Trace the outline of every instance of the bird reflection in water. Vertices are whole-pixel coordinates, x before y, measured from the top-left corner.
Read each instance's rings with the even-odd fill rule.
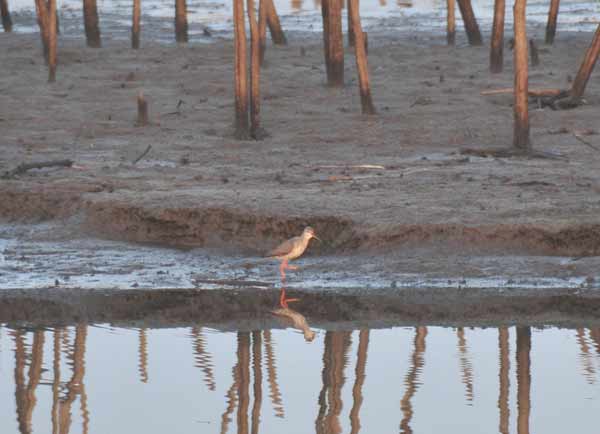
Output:
[[[286,325],[290,326],[303,332],[304,339],[308,342],[312,342],[315,338],[316,334],[310,327],[306,319],[303,315],[296,311],[290,308],[287,305],[271,312]],[[285,290],[283,287],[282,289],[284,292]]]

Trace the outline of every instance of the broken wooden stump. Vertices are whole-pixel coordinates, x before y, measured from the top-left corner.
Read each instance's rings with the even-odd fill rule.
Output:
[[[175,30],[176,42],[181,43],[188,43],[188,28],[187,11],[187,7],[186,0],[175,0]]]
[[[56,0],[48,0],[49,11],[48,16],[48,82],[52,83],[56,81],[57,50],[56,14],[57,10]]]
[[[455,45],[455,29],[456,25],[455,12],[456,7],[455,4],[455,0],[447,0],[447,37],[446,37],[448,45]]]
[[[526,32],[526,0],[515,0],[513,9],[514,21],[514,38],[515,42],[514,49],[514,129],[513,146],[520,151],[525,152],[531,151],[529,118],[528,113],[528,44]]]
[[[260,132],[260,47],[258,23],[256,18],[256,14],[254,4],[254,0],[247,0],[247,11],[251,37],[251,42],[250,53],[251,57],[250,76],[250,136],[255,139],[259,139],[261,135]]]
[[[137,117],[136,126],[140,127],[148,125],[149,121],[148,110],[148,104],[144,96],[143,91],[139,91],[137,97]]]
[[[355,39],[355,54],[358,74],[362,113],[372,115],[376,113],[372,100],[369,78],[368,64],[365,40],[361,24],[359,10],[359,0],[349,0],[348,7],[348,12],[352,19],[353,31]]]
[[[503,69],[503,58],[504,36],[505,5],[505,0],[495,0],[494,5],[494,14],[492,32],[492,36],[490,54],[490,73],[500,73]]]
[[[235,98],[235,137],[242,140],[248,138],[249,134],[248,111],[247,58],[246,35],[245,31],[244,8],[243,0],[233,0],[234,40],[235,61],[234,74]]]
[[[558,13],[560,0],[551,0],[550,9],[549,8],[548,19],[546,28],[545,43],[548,44],[553,44],[555,36],[556,30],[557,17]]]
[[[140,29],[141,7],[140,0],[133,0],[132,21],[132,28],[131,39],[132,49],[139,49],[140,45]]]
[[[471,0],[457,0],[461,14],[464,24],[469,44],[474,46],[483,45],[483,42],[479,27],[471,5]]]
[[[101,48],[101,40],[98,15],[97,4],[96,0],[83,0],[84,25],[87,44],[88,47],[97,48]]]
[[[534,67],[539,66],[540,62],[539,57],[539,51],[533,39],[529,39],[529,49],[531,62],[531,66]]]
[[[344,63],[343,42],[342,27],[341,0],[322,0],[323,31],[325,60],[328,85],[332,87],[342,87],[344,82]]]
[[[12,30],[12,22],[8,5],[8,0],[0,0],[0,14],[2,21],[4,32],[11,32]]]

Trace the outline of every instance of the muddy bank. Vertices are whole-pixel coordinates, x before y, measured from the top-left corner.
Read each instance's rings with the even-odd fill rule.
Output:
[[[82,41],[62,40],[60,50],[60,76],[57,84],[47,85],[37,36],[9,34],[0,39],[4,55],[0,69],[1,173],[11,169],[19,163],[70,157],[78,168],[34,171],[0,183],[0,218],[5,221],[36,222],[53,219],[63,221],[65,233],[184,247],[212,247],[236,251],[261,252],[311,224],[328,243],[314,248],[315,254],[443,244],[453,248],[551,255],[587,256],[600,254],[600,187],[597,116],[600,99],[600,82],[592,77],[587,89],[587,105],[566,112],[531,106],[532,137],[537,150],[561,155],[560,159],[487,158],[460,154],[463,148],[489,149],[509,146],[512,139],[511,96],[481,97],[481,90],[511,86],[511,58],[507,55],[505,73],[489,75],[487,47],[446,46],[441,36],[403,40],[381,36],[369,52],[377,116],[362,117],[351,52],[347,52],[345,88],[334,90],[324,88],[322,44],[313,37],[297,37],[286,47],[270,47],[263,73],[263,124],[271,135],[261,142],[235,141],[232,128],[232,47],[229,41],[177,47],[150,43],[133,53],[124,41],[107,39],[101,51],[83,47]],[[566,87],[591,39],[591,33],[563,33],[554,46],[540,49],[541,65],[531,70],[531,87]],[[135,95],[142,89],[149,99],[152,123],[144,128],[135,127]],[[541,39],[544,30],[534,26],[529,35]],[[150,145],[152,150],[136,165],[133,161]],[[576,135],[593,145],[583,145]]]
[[[508,295],[475,290],[377,291],[362,292],[352,291],[324,292],[295,290],[288,292],[288,296],[300,297],[300,301],[293,304],[294,310],[304,315],[311,325],[383,327],[412,324],[485,326],[525,324],[532,325],[555,325],[568,326],[600,324],[600,296],[594,292],[566,291],[549,291],[539,296],[525,295],[515,291]],[[277,308],[278,291],[246,289],[238,291],[199,290],[191,291],[172,290],[164,291],[94,291],[57,289],[50,291],[4,291],[0,293],[0,323],[44,325],[71,324],[77,322],[126,324],[144,323],[154,326],[161,326],[188,323],[218,327],[250,328],[276,322],[272,312]]]

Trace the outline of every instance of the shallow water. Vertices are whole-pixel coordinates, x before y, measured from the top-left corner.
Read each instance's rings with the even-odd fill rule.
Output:
[[[365,29],[374,31],[433,32],[441,33],[445,28],[446,0],[362,0],[359,5]],[[190,24],[190,34],[199,36],[195,40],[202,40],[203,27],[209,27],[217,35],[230,37],[232,30],[232,2],[219,0],[188,0],[188,20]],[[274,0],[277,10],[281,17],[284,30],[303,31],[322,31],[320,0]],[[557,32],[566,31],[593,31],[600,20],[600,1],[561,0]],[[108,27],[112,36],[128,37],[132,4],[131,0],[98,0],[101,27]],[[153,19],[168,19],[161,23],[153,21],[150,29],[142,24],[142,39],[149,30],[153,32],[152,38],[164,39],[173,32],[174,2],[164,2],[156,0],[145,0],[142,5],[142,21],[148,23]],[[57,5],[65,28],[63,33],[69,36],[81,36],[83,27],[82,18],[82,2],[78,0],[63,0]],[[490,31],[494,0],[472,0],[473,8],[482,30]],[[532,24],[546,24],[549,2],[545,0],[534,0],[527,3],[528,22]],[[24,18],[31,14],[34,3],[30,0],[9,0],[12,11],[23,14]],[[15,20],[15,31],[37,31],[32,20]],[[512,2],[507,2],[506,20],[509,25],[512,21]],[[457,10],[457,31],[461,31],[460,14]]]
[[[464,328],[418,327],[338,331],[317,330],[313,342],[306,342],[300,333],[292,329],[223,332],[194,326],[164,329],[128,328],[82,324],[58,329],[18,329],[0,325],[0,432],[5,434],[33,432],[89,433],[228,433],[360,433],[485,433],[596,433],[600,398],[599,378],[600,360],[600,329]]]

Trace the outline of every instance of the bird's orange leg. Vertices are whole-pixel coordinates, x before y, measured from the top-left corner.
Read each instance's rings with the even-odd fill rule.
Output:
[[[286,276],[285,271],[287,264],[287,260],[283,259],[281,263],[279,269],[282,281],[285,280]]]
[[[287,309],[288,307],[288,303],[290,302],[294,302],[300,300],[297,298],[287,298],[285,288],[281,287],[280,298],[280,306],[283,308]]]

